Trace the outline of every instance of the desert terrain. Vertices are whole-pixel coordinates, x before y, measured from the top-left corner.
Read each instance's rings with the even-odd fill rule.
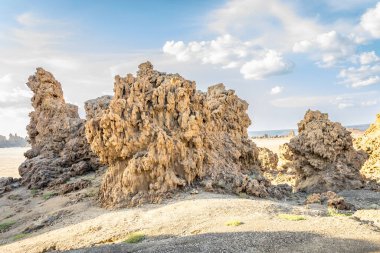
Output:
[[[30,148],[1,148],[0,151],[0,177],[13,177],[18,178],[19,176],[18,170],[18,166],[25,160],[24,153]]]
[[[196,89],[196,84],[176,74],[156,71],[150,61],[140,64],[137,76],[115,77],[114,96],[104,96],[85,102],[86,120],[79,117],[78,106],[66,103],[61,85],[50,72],[38,67],[35,74],[30,76],[27,85],[34,95],[31,101],[34,110],[30,115],[30,122],[27,128],[31,145],[23,157],[24,149],[0,149],[3,164],[9,164],[0,173],[0,252],[18,253],[69,252],[380,252],[380,200],[378,160],[378,135],[380,131],[380,118],[365,132],[350,132],[339,123],[331,121],[326,113],[309,110],[298,124],[298,135],[290,137],[251,139],[246,132],[251,122],[247,114],[248,103],[222,84],[212,85],[205,93]]]
[[[80,252],[380,252],[380,193],[366,190],[352,191],[345,191],[337,193],[359,210],[340,214],[332,212],[325,204],[306,204],[306,194],[296,194],[283,200],[254,198],[244,194],[238,195],[209,193],[200,188],[193,188],[179,193],[159,204],[147,204],[140,207],[112,210],[100,208],[97,197],[102,171],[79,178],[91,181],[91,187],[64,195],[48,190],[31,190],[20,188],[4,195],[0,200],[1,211],[0,218],[1,223],[11,223],[10,228],[0,234],[0,252]],[[7,156],[9,166],[7,170],[2,170],[0,176],[17,175],[17,166],[21,159],[23,149],[1,150],[3,159]],[[269,148],[274,152],[278,152],[278,146],[288,141],[288,137],[281,138],[253,139],[258,146]],[[138,243],[125,243],[131,234],[141,234],[144,239]]]

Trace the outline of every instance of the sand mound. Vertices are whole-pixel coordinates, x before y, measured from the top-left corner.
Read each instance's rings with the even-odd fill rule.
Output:
[[[144,202],[158,202],[174,190],[198,182],[209,190],[219,189],[229,192],[245,192],[252,195],[265,197],[274,194],[280,195],[279,189],[270,188],[270,183],[260,176],[258,156],[259,152],[254,143],[248,139],[247,130],[250,120],[246,112],[249,104],[236,96],[233,90],[226,90],[223,83],[210,87],[206,93],[196,90],[196,84],[176,74],[168,74],[155,71],[151,63],[147,62],[140,65],[136,77],[129,73],[125,78],[116,76],[114,90],[115,94],[108,109],[98,115],[88,117],[86,125],[86,135],[93,151],[100,157],[101,161],[110,165],[104,179],[100,192],[100,198],[103,205],[108,207],[128,205],[137,205]]]
[[[345,189],[355,189],[362,186],[362,181],[359,171],[365,159],[365,155],[361,152],[357,152],[353,147],[353,142],[350,133],[340,123],[332,122],[328,119],[328,115],[317,111],[308,110],[305,115],[304,119],[298,123],[298,129],[299,135],[291,139],[289,143],[284,145],[281,149],[281,165],[291,171],[295,172],[296,178],[295,189],[299,191],[314,192],[339,191]]]
[[[368,159],[364,164],[361,170],[363,176],[369,179],[375,180],[380,184],[380,113],[377,116],[376,122],[372,124],[365,132],[362,136],[355,141],[355,147],[364,151],[369,155]]]
[[[26,185],[30,188],[39,188],[64,183],[71,177],[83,174],[99,167],[98,158],[91,152],[85,137],[84,120],[80,119],[78,113],[78,107],[65,102],[61,85],[50,73],[39,67],[34,76],[30,76],[27,84],[34,94],[32,101],[34,111],[30,113],[30,123],[27,127],[28,134],[32,148],[25,153],[27,160],[19,166],[19,171],[22,178],[22,184]]]

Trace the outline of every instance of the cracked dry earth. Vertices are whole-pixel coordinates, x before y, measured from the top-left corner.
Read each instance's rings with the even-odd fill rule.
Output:
[[[0,252],[14,253],[61,252],[217,252],[380,252],[380,193],[361,190],[340,192],[340,195],[359,209],[349,217],[337,217],[328,215],[327,207],[320,204],[304,205],[305,195],[296,195],[291,199],[280,201],[249,197],[207,193],[198,189],[198,194],[180,193],[161,204],[124,209],[112,211],[97,207],[93,194],[98,182],[93,182],[91,187],[62,196],[54,196],[45,200],[46,192],[39,192],[36,196],[30,197],[31,191],[20,188],[4,195],[0,200],[1,209],[0,218],[1,222],[8,221],[16,222],[8,231],[0,233]],[[146,236],[142,242],[134,244],[124,243],[129,233],[138,231]],[[292,221],[280,218],[278,214],[293,214],[302,215],[306,220]],[[243,223],[239,226],[226,226],[227,221],[239,221]],[[97,181],[92,174],[86,176],[88,180]]]

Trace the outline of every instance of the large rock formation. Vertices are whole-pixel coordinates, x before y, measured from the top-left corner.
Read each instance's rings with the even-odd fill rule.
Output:
[[[380,113],[377,116],[376,122],[370,125],[370,127],[366,130],[364,134],[355,141],[356,148],[360,149],[366,152],[369,156],[368,160],[364,164],[361,170],[362,175],[368,179],[375,180],[380,184]]]
[[[153,70],[152,64],[148,62],[140,65],[136,77],[129,73],[125,78],[116,75],[114,90],[115,94],[108,109],[90,116],[86,124],[86,135],[93,151],[100,157],[101,161],[110,165],[100,189],[100,199],[104,207],[110,207],[128,205],[137,205],[144,202],[158,202],[174,190],[185,186],[199,183],[209,190],[218,189],[230,192],[244,192],[257,196],[280,195],[280,188],[271,188],[269,183],[259,174],[258,150],[253,142],[248,139],[247,128],[250,124],[250,120],[246,112],[248,104],[236,96],[232,90],[225,90],[223,83],[210,87],[206,93],[196,90],[196,84],[176,74],[166,74]]]
[[[34,111],[30,113],[30,123],[27,128],[32,148],[25,153],[27,159],[19,168],[19,172],[22,178],[22,184],[26,185],[30,188],[41,188],[63,183],[74,176],[83,174],[89,171],[94,170],[99,166],[98,159],[91,151],[85,137],[85,130],[84,126],[85,120],[80,119],[77,106],[65,102],[61,85],[50,73],[41,68],[37,68],[36,74],[29,77],[27,86],[33,91],[34,95],[31,100]]]
[[[314,192],[339,191],[345,189],[354,189],[362,186],[362,180],[359,171],[365,159],[365,155],[361,152],[357,152],[353,147],[353,142],[350,133],[340,123],[332,122],[328,119],[328,115],[317,111],[308,110],[305,115],[304,119],[298,123],[298,131],[299,135],[291,139],[290,143],[286,144],[281,148],[280,163],[283,168],[294,172],[296,176],[295,189],[299,191]]]

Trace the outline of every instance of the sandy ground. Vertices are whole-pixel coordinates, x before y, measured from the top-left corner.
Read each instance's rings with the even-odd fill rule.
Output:
[[[99,207],[97,201],[97,193],[102,175],[94,173],[81,177],[91,181],[91,187],[64,195],[59,195],[59,189],[47,189],[43,191],[28,190],[23,187],[4,194],[0,199],[0,252],[14,253],[71,252],[75,253],[96,252],[278,252],[380,252],[380,192],[357,190],[338,193],[358,209],[349,216],[330,216],[326,206],[318,204],[304,205],[306,195],[298,194],[283,200],[259,199],[251,197],[208,193],[198,188],[198,195],[187,192],[179,193],[172,198],[159,205],[145,205],[141,207],[117,210],[107,210]],[[9,150],[3,153],[14,154],[5,159],[1,156],[0,164],[11,157],[16,157],[7,170],[0,170],[0,176],[5,176],[4,172],[17,173],[18,161],[23,161],[21,150]],[[274,139],[255,139],[256,145],[266,147],[276,152],[279,145],[289,141],[288,137]],[[125,243],[126,238],[135,231],[144,235],[144,241],[135,244]],[[279,214],[289,214],[302,215],[306,220],[293,221],[280,218]],[[239,221],[243,223],[238,226],[226,226],[228,221]],[[4,229],[5,223],[12,224]]]
[[[28,198],[29,191],[22,188],[0,199],[2,209],[0,221],[17,221],[10,230],[0,234],[0,243],[9,243],[0,247],[0,252],[29,253],[82,249],[74,252],[376,252],[380,252],[380,205],[380,193],[365,191],[349,191],[342,193],[346,199],[362,208],[350,217],[334,217],[328,216],[326,207],[321,205],[304,205],[302,196],[282,201],[251,198],[240,198],[236,196],[201,192],[197,194],[181,193],[165,203],[157,205],[146,205],[142,207],[111,211],[98,208],[92,197],[84,197],[86,190],[64,196],[56,196],[44,201],[42,193],[34,198]],[[138,231],[146,237],[143,241],[137,244],[123,243],[129,234]],[[302,215],[307,220],[293,221],[282,219],[278,215],[283,213]],[[241,226],[226,226],[227,221],[242,221]],[[39,227],[43,221],[52,220],[51,224]],[[30,199],[24,202],[16,200],[14,196]],[[35,230],[29,233],[23,231],[34,226]],[[57,213],[61,214],[58,219],[53,220]],[[10,210],[15,207],[19,210]]]
[[[0,148],[0,177],[19,177],[18,168],[20,164],[24,161],[25,161],[25,158],[23,154],[30,148]]]
[[[273,152],[278,154],[279,152],[279,146],[289,142],[290,138],[291,137],[283,137],[279,138],[258,138],[252,139],[255,144],[259,147],[264,147],[269,149]]]

